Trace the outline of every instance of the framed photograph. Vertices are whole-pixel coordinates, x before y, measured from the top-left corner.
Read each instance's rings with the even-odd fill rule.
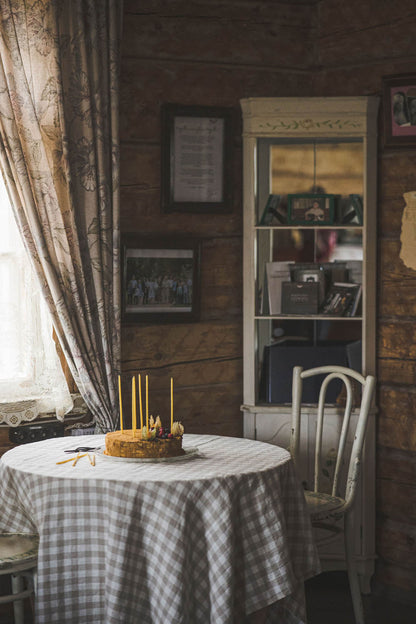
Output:
[[[277,194],[270,194],[267,201],[260,220],[259,223],[260,226],[268,226],[272,225],[276,223],[281,224],[287,224],[287,215],[285,209],[281,205],[281,196]]]
[[[122,237],[122,319],[124,323],[171,322],[189,322],[198,320],[200,309],[200,286],[199,282],[200,262],[200,242],[196,239],[171,239],[147,237],[134,234],[127,234]]]
[[[337,214],[336,223],[340,225],[349,224],[356,225],[363,225],[363,200],[361,195],[357,194],[349,194],[349,196],[341,199],[337,204]]]
[[[402,75],[384,76],[383,81],[384,134],[384,146],[391,147],[416,146],[416,74],[400,74]]]
[[[329,225],[333,224],[334,206],[334,202],[335,196],[326,194],[288,194],[288,223],[296,225]]]
[[[164,104],[162,108],[162,170],[161,174],[162,188],[162,212],[206,212],[224,213],[232,211],[232,191],[233,187],[232,172],[232,109],[228,108]]]
[[[304,265],[298,268],[295,263],[293,270],[293,282],[301,282],[318,283],[318,302],[320,305],[323,301],[325,296],[325,274],[323,270],[320,266],[315,264],[308,266]]]

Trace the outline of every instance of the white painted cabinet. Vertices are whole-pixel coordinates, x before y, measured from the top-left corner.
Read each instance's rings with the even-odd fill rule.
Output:
[[[291,374],[294,365],[310,366],[328,363],[350,366],[365,374],[375,374],[376,213],[376,163],[378,99],[373,97],[349,97],[345,98],[255,98],[242,100],[244,167],[244,406],[244,436],[288,447],[290,430]],[[374,566],[374,463],[375,409],[369,423],[356,517],[356,551],[364,590],[368,590]],[[304,414],[302,480],[308,483],[310,472],[309,442],[316,422],[315,391],[312,387]],[[333,542],[320,553],[325,568],[345,569],[342,544]],[[335,387],[333,405],[329,408],[335,432],[338,425]],[[328,470],[331,470],[331,435],[327,441]]]

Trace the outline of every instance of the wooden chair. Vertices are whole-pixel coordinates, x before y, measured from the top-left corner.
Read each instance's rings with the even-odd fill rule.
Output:
[[[290,450],[295,464],[299,470],[301,460],[300,447],[301,409],[303,380],[317,375],[324,376],[320,388],[318,405],[313,472],[314,486],[313,491],[305,490],[305,497],[314,527],[329,530],[332,534],[343,531],[348,575],[356,624],[364,624],[364,614],[358,577],[353,552],[353,526],[352,515],[357,485],[359,478],[363,447],[369,412],[375,385],[375,378],[370,375],[366,377],[349,368],[337,366],[324,366],[305,370],[297,366],[293,370],[292,405],[292,425],[290,443]],[[324,418],[326,390],[329,384],[334,379],[341,380],[346,390],[345,405],[337,448],[334,453],[334,469],[332,477],[322,465],[322,446],[324,435],[324,430],[328,425],[328,415]],[[360,395],[358,401],[360,405],[359,413],[354,428],[351,415],[354,405],[354,390],[356,395]],[[353,440],[351,451],[347,454],[347,439]],[[329,489],[323,481],[331,481]],[[338,526],[333,523],[340,519]],[[347,475],[345,480],[345,470],[347,466]],[[344,467],[344,479],[341,475]]]
[[[36,569],[39,539],[37,535],[29,534],[0,533],[0,575],[11,574],[11,581],[12,593],[4,596],[0,596],[0,604],[13,602],[15,624],[24,624],[24,599],[34,595],[34,577]]]

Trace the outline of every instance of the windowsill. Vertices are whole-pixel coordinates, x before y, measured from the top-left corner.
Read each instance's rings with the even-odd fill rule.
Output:
[[[80,394],[71,394],[73,402],[73,408],[64,417],[63,423],[65,427],[72,426],[77,422],[91,422],[92,418],[89,410],[82,398]],[[22,414],[20,422],[16,423],[16,425],[5,422],[0,422],[0,428],[7,428],[27,425],[31,423],[36,423],[57,420],[55,412],[48,412],[46,413],[40,413],[35,416],[36,417],[26,418]],[[17,405],[22,404],[22,409],[30,409],[30,405],[36,402],[32,400],[28,400],[26,401],[16,402]]]

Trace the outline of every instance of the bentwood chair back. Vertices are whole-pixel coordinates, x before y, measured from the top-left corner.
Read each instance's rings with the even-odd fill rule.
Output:
[[[0,596],[0,604],[13,602],[15,624],[24,624],[24,599],[34,595],[34,577],[36,572],[37,558],[39,540],[38,535],[29,534],[0,533],[0,575],[11,575],[11,581],[12,593],[4,596]]]
[[[356,624],[364,624],[364,616],[360,589],[353,551],[353,529],[352,516],[361,466],[363,448],[369,413],[375,386],[375,378],[370,375],[365,377],[354,370],[338,366],[324,366],[305,370],[300,367],[293,368],[292,405],[292,423],[290,449],[295,464],[299,469],[302,453],[300,448],[301,432],[301,417],[303,380],[320,375],[322,379],[319,396],[314,451],[313,482],[313,490],[305,490],[305,496],[313,526],[333,533],[343,531],[348,575]],[[335,431],[329,415],[325,415],[325,399],[328,386],[332,380],[341,380],[346,390],[345,408],[339,428],[339,438],[331,462],[334,466],[332,476],[325,465],[327,460],[322,451],[326,428],[331,427],[331,437]],[[359,413],[357,418],[351,418],[354,406],[354,400],[359,403]],[[341,527],[333,522],[341,519]],[[345,467],[347,472],[345,479]]]

